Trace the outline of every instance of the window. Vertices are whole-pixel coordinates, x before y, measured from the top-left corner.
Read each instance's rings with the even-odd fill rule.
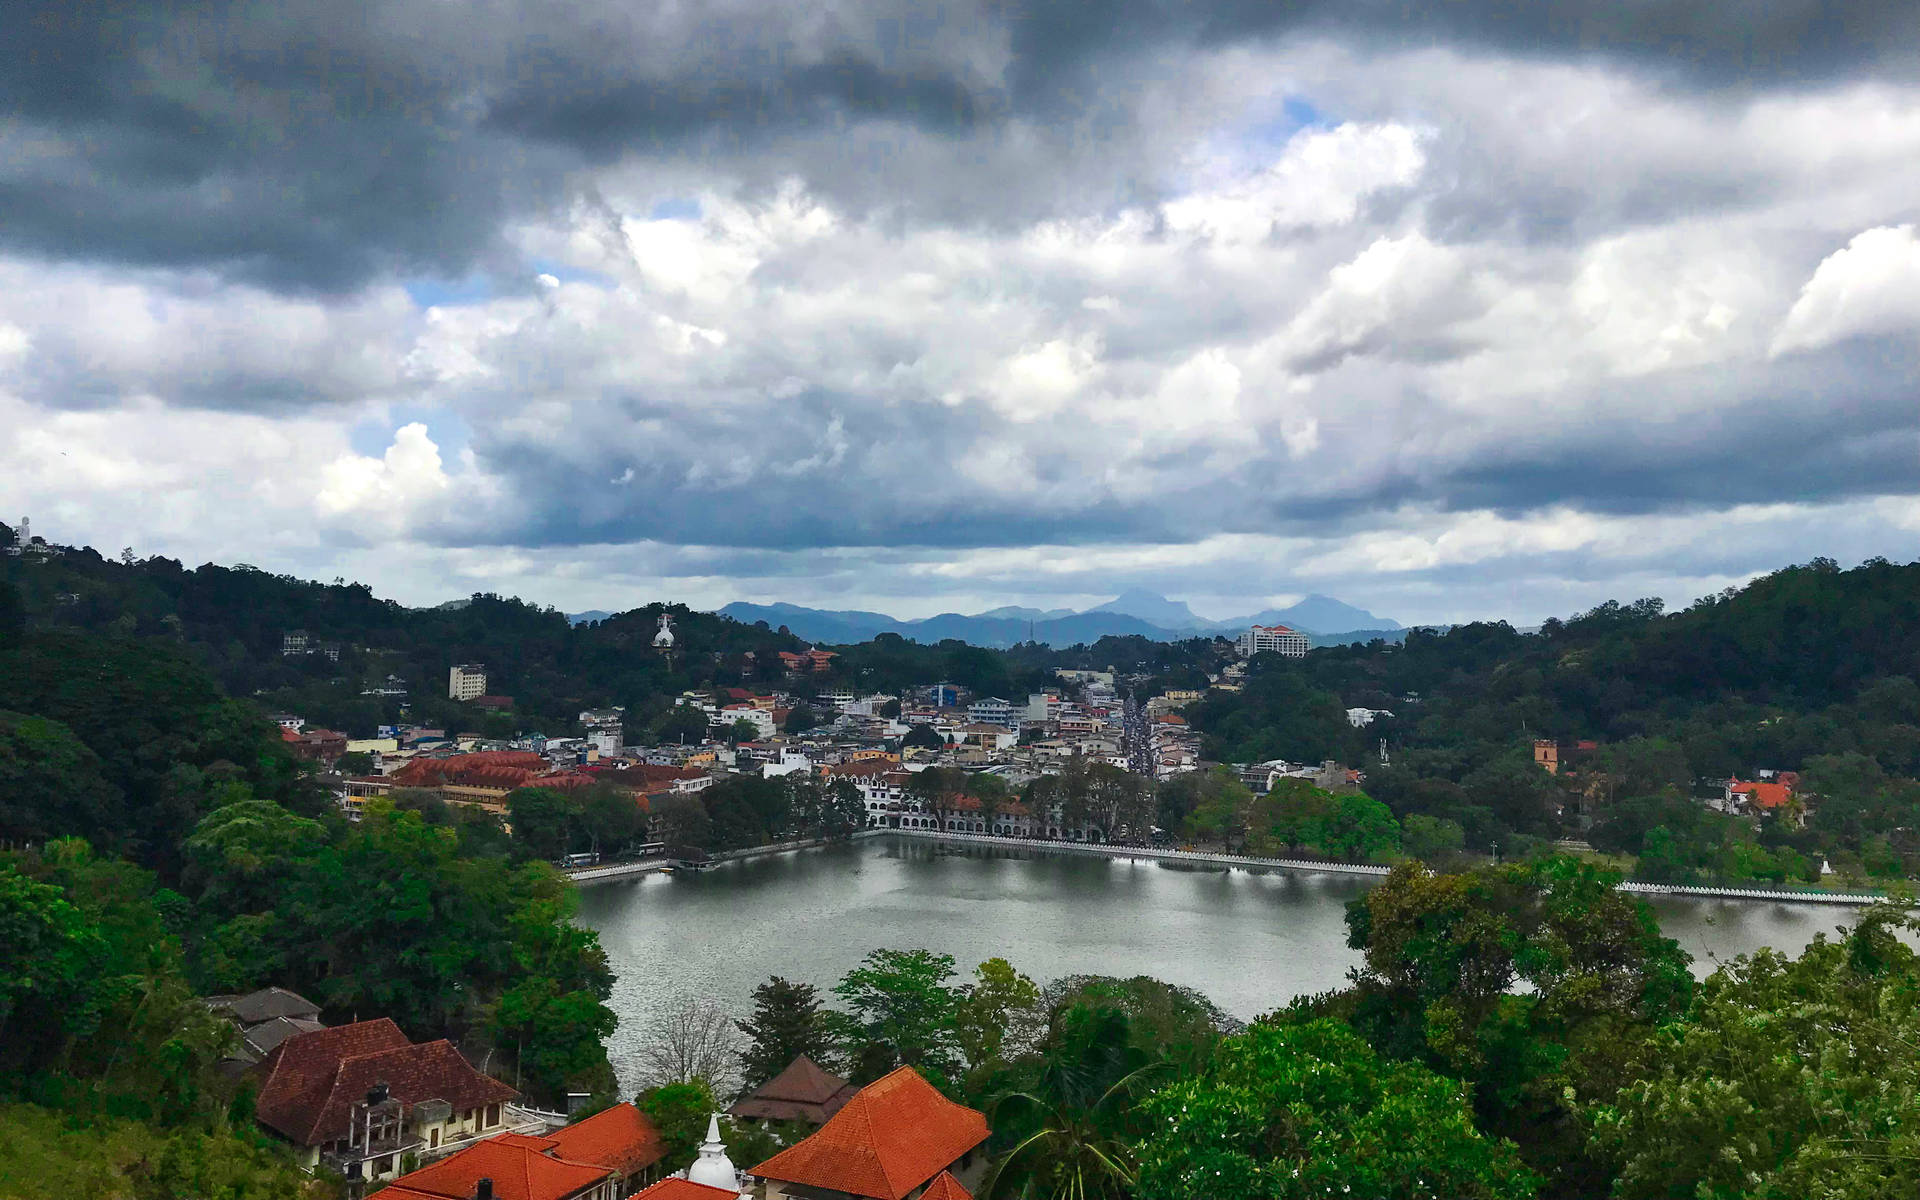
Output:
[[[497,1104],[487,1106],[485,1113],[485,1127],[491,1127],[498,1124],[500,1120],[500,1106]]]
[[[392,1171],[394,1164],[394,1156],[389,1154],[380,1158],[375,1165],[373,1174],[384,1175]]]
[[[439,1126],[435,1126],[430,1132],[430,1149],[436,1149],[440,1146],[441,1130]]]

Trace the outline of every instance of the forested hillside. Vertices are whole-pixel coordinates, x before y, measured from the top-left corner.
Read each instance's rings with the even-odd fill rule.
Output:
[[[177,643],[199,661],[229,693],[300,713],[311,723],[363,736],[400,718],[400,698],[361,694],[385,686],[390,674],[405,682],[412,721],[507,736],[518,729],[565,730],[583,708],[623,704],[635,726],[659,716],[682,689],[705,683],[736,684],[780,677],[777,652],[801,647],[793,636],[672,605],[655,605],[574,627],[557,610],[483,593],[455,605],[415,610],[375,597],[367,586],[337,580],[329,584],[270,574],[247,565],[186,567],[167,558],[109,560],[84,547],[36,564],[0,559],[0,576],[18,586],[31,626],[79,629]],[[513,698],[512,715],[491,715],[447,700],[447,677],[453,663],[481,662],[487,670],[489,690]],[[282,654],[283,636],[303,630],[314,647],[334,647],[338,653]],[[673,619],[675,646],[671,657],[652,650],[660,613]]]
[[[561,876],[505,837],[492,817],[476,824],[435,805],[376,809],[351,825],[288,753],[255,706],[229,699],[184,650],[161,643],[67,630],[24,631],[16,615],[0,633],[0,882],[14,890],[15,913],[0,952],[0,1073],[39,1087],[119,1090],[117,1076],[93,1073],[88,1055],[113,1060],[118,1038],[152,1036],[146,1055],[183,1073],[180,1086],[220,1092],[210,1073],[223,1047],[195,1031],[190,996],[279,985],[301,990],[339,1018],[372,1011],[391,1016],[415,1039],[451,1036],[496,1045],[528,1091],[553,1099],[568,1086],[602,1090],[610,1081],[600,1041],[614,1021],[603,1003],[612,980],[593,935],[566,924],[574,897]]]
[[[1334,757],[1368,767],[1367,791],[1403,816],[1419,812],[1458,823],[1471,847],[1523,849],[1531,840],[1584,831],[1601,847],[1642,855],[1650,831],[1667,877],[1721,874],[1794,875],[1830,855],[1835,864],[1881,876],[1920,870],[1920,784],[1920,567],[1875,560],[1849,571],[1816,559],[1666,614],[1657,600],[1608,604],[1525,635],[1502,623],[1462,625],[1440,634],[1412,631],[1403,644],[1321,649],[1298,661],[1263,655],[1243,692],[1215,692],[1188,711],[1213,756],[1228,761]],[[1690,799],[1705,782],[1763,770],[1802,772],[1804,793],[1817,797],[1803,830],[1792,820],[1768,820],[1750,848],[1742,848],[1736,829]],[[1534,739],[1599,743],[1584,769],[1556,781],[1531,761]],[[1344,719],[1347,707],[1382,708],[1394,714],[1358,730]],[[1392,762],[1378,765],[1376,750],[1384,737]]]

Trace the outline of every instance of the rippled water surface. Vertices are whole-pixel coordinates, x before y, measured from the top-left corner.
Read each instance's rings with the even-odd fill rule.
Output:
[[[1359,956],[1345,945],[1344,906],[1374,881],[1354,876],[1183,869],[1121,859],[977,849],[936,854],[931,844],[879,839],[728,864],[711,871],[591,885],[582,889],[581,922],[597,930],[619,977],[612,1004],[622,1020],[610,1050],[626,1090],[637,1082],[636,1052],[656,1016],[688,996],[708,997],[745,1016],[752,987],[774,974],[827,987],[875,947],[926,948],[953,955],[964,973],[986,957],[1001,956],[1040,981],[1068,974],[1152,975],[1201,990],[1227,1011],[1247,1018],[1301,995],[1339,987]],[[1711,970],[1712,962],[1765,945],[1793,951],[1850,916],[1851,909],[1765,903],[1710,903],[1662,898],[1653,902],[1664,928],[1696,957],[1696,971]]]

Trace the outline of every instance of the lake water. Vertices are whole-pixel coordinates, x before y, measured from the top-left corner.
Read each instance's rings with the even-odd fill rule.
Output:
[[[612,1004],[622,1021],[609,1047],[624,1092],[638,1084],[638,1052],[656,1018],[689,997],[708,998],[741,1017],[749,1011],[751,988],[776,974],[828,988],[873,948],[926,949],[953,955],[962,974],[987,957],[1003,957],[1040,982],[1069,974],[1149,975],[1194,988],[1234,1015],[1247,1019],[1299,996],[1339,987],[1359,956],[1345,944],[1344,905],[1375,883],[1370,877],[1182,868],[1078,855],[976,848],[937,854],[929,842],[876,839],[731,863],[707,872],[649,876],[582,887],[580,920],[598,932],[618,977]],[[1695,956],[1696,973],[1711,971],[1714,962],[1766,945],[1793,952],[1852,916],[1848,908],[1756,902],[1707,902],[1662,897],[1652,900],[1664,930]]]

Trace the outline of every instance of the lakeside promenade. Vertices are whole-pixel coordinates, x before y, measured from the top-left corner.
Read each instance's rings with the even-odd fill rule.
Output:
[[[1285,871],[1385,877],[1391,868],[1379,865],[1077,842],[1029,839],[982,834],[902,829],[868,829],[852,833],[851,841],[888,837],[947,844],[1176,863],[1254,871]],[[1752,886],[1690,886],[1627,881],[1618,884],[1619,890],[1634,894],[1862,907],[1885,899],[1883,893]],[[568,877],[581,884],[635,877],[671,869],[673,862],[667,859],[651,859],[638,862],[568,870]],[[716,855],[714,864],[826,845],[827,839],[809,839],[757,847]]]
[[[1102,844],[1034,840],[978,834],[917,830],[886,830],[865,832],[932,841],[1144,860],[1152,860],[1222,866],[1232,869],[1299,871],[1383,877],[1391,870],[1382,865],[1239,855],[1212,852],[1118,846]],[[1641,894],[1838,905],[1859,907],[1885,899],[1882,893],[1758,887],[1670,885],[1628,881],[1618,885],[1620,891]]]

